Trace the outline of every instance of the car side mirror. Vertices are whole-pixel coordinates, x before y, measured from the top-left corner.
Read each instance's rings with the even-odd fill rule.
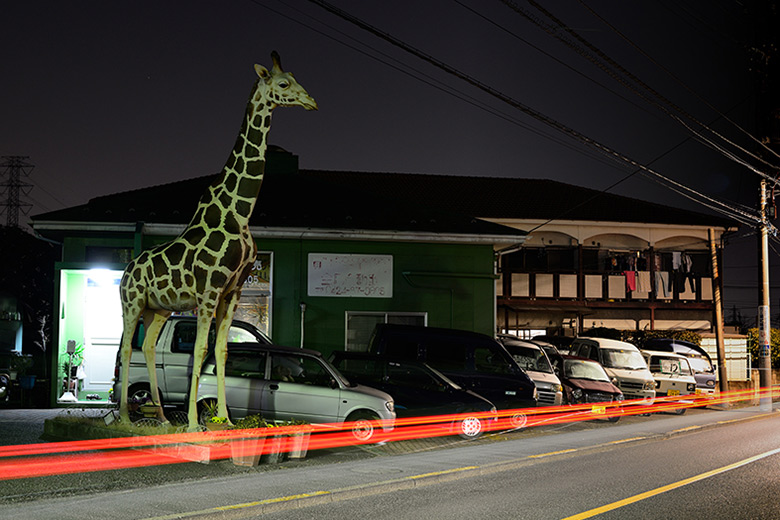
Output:
[[[329,386],[331,389],[335,389],[339,387],[338,383],[334,378],[330,378],[329,382]]]

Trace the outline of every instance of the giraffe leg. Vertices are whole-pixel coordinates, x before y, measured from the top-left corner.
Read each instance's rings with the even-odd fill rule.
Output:
[[[227,344],[228,334],[237,306],[240,296],[240,291],[236,290],[232,290],[227,292],[223,297],[217,309],[216,318],[216,323],[217,331],[215,349],[216,371],[217,376],[218,414],[223,417],[228,417],[228,413],[226,400],[225,379],[225,366],[227,358]]]
[[[127,308],[123,309],[123,333],[121,343],[120,359],[121,367],[121,372],[120,376],[121,382],[120,409],[120,418],[124,423],[129,423],[128,402],[128,390],[129,368],[132,352],[132,339],[141,313]]]
[[[208,337],[214,308],[202,302],[198,307],[198,315],[196,339],[194,348],[193,357],[192,375],[189,394],[188,413],[188,431],[193,432],[201,430],[198,424],[197,393],[202,366],[208,347]]]
[[[150,391],[153,403],[158,406],[157,417],[164,423],[168,422],[162,409],[156,371],[156,344],[163,325],[171,313],[168,311],[146,309],[144,313],[145,336],[142,349],[143,351],[149,376],[150,387]]]

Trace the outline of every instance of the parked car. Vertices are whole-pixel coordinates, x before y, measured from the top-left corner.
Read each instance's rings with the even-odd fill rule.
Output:
[[[570,355],[586,358],[599,362],[610,377],[610,381],[621,390],[626,399],[642,399],[642,404],[653,404],[655,396],[655,380],[639,350],[634,346],[625,342],[602,338],[578,337],[573,341],[569,351]]]
[[[461,386],[476,392],[490,401],[500,410],[515,410],[537,406],[537,390],[532,380],[518,365],[502,345],[490,336],[468,331],[420,326],[388,324],[377,324],[367,347],[370,353],[397,358],[421,361],[438,370]],[[510,416],[511,425],[522,428],[527,421],[527,416],[519,410]]]
[[[396,417],[393,398],[383,391],[350,382],[317,351],[306,349],[257,343],[233,343],[228,345],[225,380],[227,405],[231,421],[240,419],[248,415],[260,414],[268,421],[302,420],[311,423],[332,423],[355,422],[352,432],[357,440],[368,441],[374,434],[374,421],[382,419],[384,430],[391,430]],[[197,394],[201,422],[209,419],[217,399],[216,367],[213,353],[204,363]]]
[[[645,342],[644,348],[648,350],[674,352],[687,358],[696,380],[697,388],[697,394],[703,394],[707,396],[714,394],[716,386],[716,371],[709,355],[706,350],[696,344],[680,340],[668,338],[654,338]]]
[[[491,402],[473,391],[464,389],[435,369],[422,362],[389,358],[366,353],[339,351],[331,353],[330,362],[352,382],[379,389],[391,395],[395,404],[395,410],[398,418],[430,416],[449,414],[469,414],[476,412],[496,413],[496,408]],[[479,437],[485,430],[485,422],[491,419],[480,414],[464,416],[458,420],[448,424],[451,430],[466,439]]]
[[[566,355],[559,355],[552,358],[554,369],[564,387],[565,403],[571,405],[587,403],[604,403],[623,402],[624,396],[620,389],[610,382],[610,378],[602,366],[597,362],[589,359]],[[611,415],[607,418],[612,422],[619,421],[620,415]]]
[[[548,335],[537,335],[532,338],[532,341],[542,341],[554,345],[560,354],[568,354],[568,351],[574,339],[573,337],[564,336]]]
[[[524,341],[514,336],[508,335],[498,335],[498,339],[512,356],[517,363],[530,377],[536,386],[538,395],[538,405],[543,406],[556,406],[561,404],[563,396],[561,382],[554,372],[550,360],[542,347],[532,342]]]
[[[656,396],[673,396],[696,395],[696,381],[694,377],[687,358],[675,353],[643,350],[642,353],[656,382]],[[681,408],[674,411],[681,415],[685,413],[686,408]],[[694,401],[683,401],[689,403]]]
[[[549,359],[556,355],[566,354],[567,353],[560,350],[553,344],[542,340],[532,339],[530,342],[540,346],[544,350],[547,355]]]
[[[165,322],[157,340],[155,356],[159,395],[164,406],[185,407],[188,399],[191,381],[194,347],[197,330],[197,322],[195,317],[185,316],[172,316]],[[150,398],[149,376],[142,348],[145,328],[141,319],[133,337],[128,382],[128,395],[130,400],[143,401]],[[271,344],[271,341],[265,334],[249,323],[233,320],[228,333],[228,341],[236,343],[248,342],[252,343]],[[117,402],[121,396],[121,349],[117,353],[115,365],[115,374],[112,397]],[[213,322],[208,335],[208,351],[213,351],[216,339],[216,327]]]

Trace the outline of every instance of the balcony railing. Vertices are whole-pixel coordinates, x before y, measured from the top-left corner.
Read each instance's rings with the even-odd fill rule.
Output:
[[[713,301],[712,277],[684,275],[674,272],[661,271],[657,272],[643,271],[634,271],[627,273],[586,274],[582,275],[563,273],[538,273],[520,272],[504,273],[503,278],[497,281],[498,296],[520,298],[585,300],[656,301],[674,300],[691,301]]]

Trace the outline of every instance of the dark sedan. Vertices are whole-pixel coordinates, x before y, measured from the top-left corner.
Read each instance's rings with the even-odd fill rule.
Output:
[[[347,378],[352,382],[372,387],[390,394],[394,399],[397,418],[431,416],[449,414],[468,414],[474,412],[483,412],[496,413],[496,408],[492,403],[475,392],[464,389],[430,366],[422,362],[396,359],[364,353],[337,351],[331,355],[331,362]],[[453,432],[466,439],[477,438],[485,431],[485,414],[466,415],[449,425]]]
[[[564,394],[564,399],[567,404],[601,403],[622,402],[624,397],[620,389],[610,382],[609,376],[598,362],[584,358],[565,355],[552,356],[553,367],[563,386]],[[607,418],[612,422],[619,420],[619,415],[611,415]]]

